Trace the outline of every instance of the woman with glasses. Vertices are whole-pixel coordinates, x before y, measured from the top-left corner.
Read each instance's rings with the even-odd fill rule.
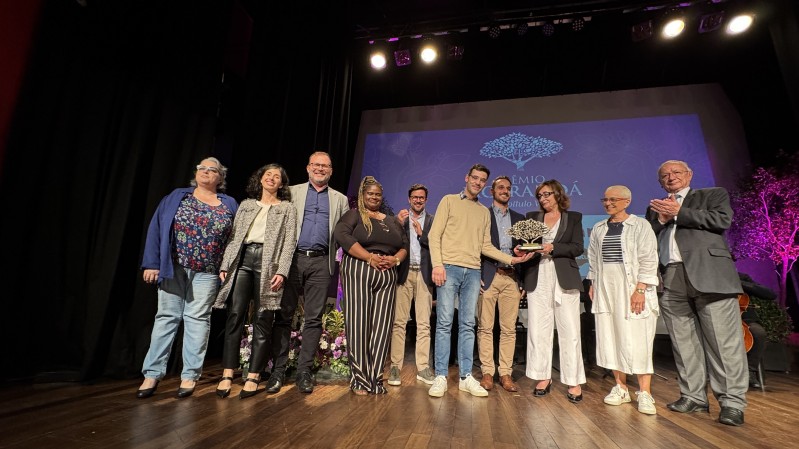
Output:
[[[226,308],[226,300],[230,299],[227,318],[222,360],[223,376],[216,390],[218,396],[223,399],[230,394],[234,371],[239,365],[239,354],[242,331],[251,301],[255,302],[253,322],[253,335],[248,375],[239,396],[242,400],[256,394],[261,371],[265,368],[272,337],[276,311],[280,310],[285,282],[289,274],[295,248],[297,213],[291,202],[288,177],[283,167],[277,164],[268,164],[257,170],[250,178],[246,189],[249,198],[243,201],[234,221],[232,237],[226,249],[220,270],[222,285],[214,307]]]
[[[177,397],[190,397],[201,374],[210,330],[211,307],[219,287],[218,272],[238,206],[233,198],[223,194],[227,170],[216,158],[210,157],[200,161],[190,188],[178,188],[162,199],[150,223],[147,235],[142,265],[144,282],[158,285],[158,308],[152,332],[150,347],[144,361],[142,372],[145,378],[137,392],[137,398],[146,398],[153,395],[160,380],[165,376],[169,354],[181,320],[184,326],[182,355],[183,367]]]
[[[407,255],[409,243],[407,234],[397,218],[383,210],[383,192],[381,184],[371,176],[366,176],[361,182],[358,194],[357,208],[352,209],[343,215],[335,227],[334,236],[344,252],[341,264],[341,279],[344,295],[345,329],[349,345],[350,385],[354,393],[359,395],[387,393],[383,380],[383,368],[388,354],[394,316],[397,278],[397,268]]]
[[[528,334],[526,376],[537,381],[534,387],[534,397],[542,397],[550,393],[552,364],[554,323],[557,327],[560,356],[560,382],[568,386],[566,397],[574,404],[582,400],[581,384],[586,382],[581,349],[580,326],[580,293],[583,288],[576,258],[583,253],[582,213],[569,211],[570,200],[561,183],[553,179],[544,182],[535,189],[540,211],[528,212],[527,218],[543,222],[550,230],[542,239],[543,246],[531,260],[523,265],[523,283],[528,299]]]
[[[607,188],[601,202],[610,217],[595,224],[591,233],[588,251],[589,269],[587,279],[592,282],[588,294],[592,301],[592,312],[595,316],[597,346],[596,350],[597,364],[613,371],[616,384],[603,401],[609,405],[620,405],[631,401],[626,382],[627,373],[637,374],[639,389],[637,396],[638,411],[645,414],[657,414],[650,387],[653,370],[653,345],[659,311],[656,291],[658,260],[656,237],[649,222],[626,211],[631,201],[631,192],[626,186],[617,185]]]

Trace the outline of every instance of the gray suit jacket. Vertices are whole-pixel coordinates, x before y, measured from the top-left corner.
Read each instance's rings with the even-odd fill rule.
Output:
[[[333,275],[336,262],[335,258],[338,247],[333,237],[333,233],[335,226],[343,214],[350,209],[348,200],[346,196],[328,186],[329,208],[330,213],[329,216],[329,267],[330,275]],[[297,218],[296,237],[294,243],[296,249],[296,244],[299,238],[304,216],[304,210],[309,182],[290,186],[292,201],[297,211]]]
[[[735,295],[742,293],[740,281],[724,236],[725,231],[730,227],[733,215],[727,191],[722,188],[707,188],[703,189],[690,189],[683,201],[676,222],[675,240],[682,257],[688,279],[693,287],[699,292]],[[660,224],[655,212],[648,208],[646,216],[657,236],[673,223]]]

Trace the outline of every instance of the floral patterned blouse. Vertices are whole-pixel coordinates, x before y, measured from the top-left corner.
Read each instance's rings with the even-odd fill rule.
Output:
[[[178,264],[194,271],[208,273],[217,273],[223,257],[225,248],[232,230],[233,214],[223,203],[218,206],[211,206],[200,201],[192,195],[187,195],[181,202],[174,219],[172,228],[173,250],[173,260]]]

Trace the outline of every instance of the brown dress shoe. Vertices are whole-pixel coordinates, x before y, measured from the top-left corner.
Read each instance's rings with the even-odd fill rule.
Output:
[[[512,379],[511,375],[504,375],[500,377],[500,384],[506,391],[511,392],[518,392],[518,386]]]
[[[487,391],[492,390],[494,384],[493,380],[493,376],[484,373],[480,382],[480,386],[486,390]]]

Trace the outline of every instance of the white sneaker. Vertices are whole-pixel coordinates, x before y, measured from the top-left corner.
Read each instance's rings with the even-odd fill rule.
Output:
[[[604,398],[604,403],[615,406],[631,402],[631,399],[628,391],[617,384],[614,386],[609,395]]]
[[[480,397],[484,397],[488,396],[488,392],[480,385],[480,383],[469,374],[466,378],[459,381],[459,390],[468,392],[474,396]]]
[[[638,405],[638,411],[644,414],[653,415],[657,414],[654,398],[648,392],[640,391],[636,393]]]
[[[435,380],[434,380],[432,385],[428,392],[429,395],[433,397],[443,397],[447,390],[447,380],[445,376],[436,376]]]

